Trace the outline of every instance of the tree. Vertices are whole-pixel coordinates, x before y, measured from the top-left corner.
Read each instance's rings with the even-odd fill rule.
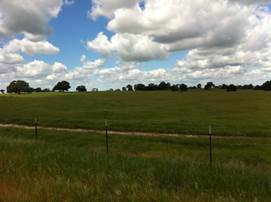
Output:
[[[179,90],[179,86],[176,84],[175,84],[171,86],[171,90],[174,91],[178,91]]]
[[[128,84],[126,88],[129,90],[127,91],[133,91],[133,89],[132,85]]]
[[[200,85],[199,83],[197,86],[198,89],[201,89],[202,87],[201,83]]]
[[[79,92],[87,92],[87,90],[85,86],[83,85],[79,85],[81,86],[77,86],[76,91]]]
[[[5,90],[1,89],[0,91],[3,95],[5,92]]]
[[[46,88],[41,91],[43,92],[50,92],[50,89],[48,88]]]
[[[231,84],[232,85],[227,86],[227,90],[228,92],[232,92],[237,90],[237,87],[235,85]]]
[[[214,82],[209,82],[205,85],[204,89],[205,87],[205,90],[208,90],[214,88],[216,86],[212,83]]]
[[[170,89],[171,85],[169,82],[167,83],[163,81],[158,85],[157,89],[160,90],[166,90]]]
[[[270,91],[271,89],[271,81],[267,81],[262,85],[262,89],[266,91]]]
[[[60,81],[62,82],[59,82],[54,86],[53,91],[61,91],[62,92],[67,91],[71,88],[69,82],[65,81]]]
[[[122,87],[122,91],[127,91],[126,87]]]
[[[221,88],[222,89],[228,89],[230,87],[228,85],[224,84],[223,84]]]
[[[33,90],[35,91],[33,92],[38,92],[36,93],[42,92],[42,89],[39,87]]]
[[[256,90],[262,90],[262,86],[258,85],[257,85],[253,88]]]
[[[179,87],[180,90],[183,91],[187,91],[188,89],[187,85],[185,84],[181,84]]]
[[[157,90],[158,90],[158,85],[157,85],[153,83],[149,83],[151,84],[147,84],[149,85],[145,88],[150,91]]]
[[[141,91],[146,90],[146,86],[143,84],[135,84],[134,86],[134,90],[137,91]]]
[[[12,81],[7,88],[7,92],[10,93],[16,93],[20,94],[22,92],[30,92],[30,87],[28,83],[22,80],[18,80],[16,81]]]

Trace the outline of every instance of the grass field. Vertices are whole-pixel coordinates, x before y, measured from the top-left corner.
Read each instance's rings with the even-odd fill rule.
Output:
[[[58,93],[15,95],[8,95],[0,96],[0,105],[2,108],[0,111],[0,123],[32,124],[35,117],[38,117],[41,125],[75,128],[81,128],[104,129],[104,119],[109,119],[110,129],[114,130],[129,131],[153,131],[157,132],[202,134],[206,133],[209,125],[212,125],[216,134],[225,135],[264,136],[270,136],[271,132],[271,96],[270,92],[244,90],[232,93],[220,90],[206,91],[193,90],[184,93],[167,91],[163,92],[104,92],[83,94],[69,93]]]
[[[116,201],[224,201],[248,202],[253,201],[270,201],[271,193],[271,154],[269,138],[214,138],[214,163],[211,170],[208,163],[208,137],[196,138],[144,137],[110,136],[110,154],[106,154],[105,149],[104,136],[94,134],[40,131],[39,136],[36,140],[31,130],[5,129],[0,129],[0,201]]]

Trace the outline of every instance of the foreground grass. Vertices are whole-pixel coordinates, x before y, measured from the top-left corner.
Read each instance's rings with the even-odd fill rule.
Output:
[[[271,160],[270,139],[239,139],[233,138],[221,139],[214,139],[214,164],[211,170],[208,163],[208,139],[203,138],[136,137],[118,136],[110,136],[110,154],[105,153],[104,136],[78,133],[40,131],[40,135],[37,139],[33,138],[33,131],[12,129],[0,129],[0,201],[239,201],[270,201],[271,193]]]
[[[227,135],[262,136],[270,136],[271,132],[271,110],[270,106],[271,100],[271,93],[262,91],[252,91],[246,90],[230,93],[222,90],[206,91],[191,90],[185,93],[164,91],[166,92],[104,92],[83,94],[69,93],[52,93],[20,95],[12,95],[0,96],[0,123],[32,124],[35,117],[38,117],[41,125],[62,127],[102,129],[104,126],[104,119],[109,119],[110,129],[126,131],[150,131],[174,133],[182,133],[205,134],[209,125],[213,125],[216,134]]]

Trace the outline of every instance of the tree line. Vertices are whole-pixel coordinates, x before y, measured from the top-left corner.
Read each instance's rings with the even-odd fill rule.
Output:
[[[216,89],[223,89],[228,91],[247,90],[260,90],[271,91],[271,81],[267,81],[262,84],[263,85],[258,85],[254,86],[253,84],[237,85],[231,84],[230,85],[224,84],[220,85],[216,85],[212,82],[207,82],[206,85],[202,86],[201,84],[195,85],[197,86],[189,86],[185,84],[170,84],[168,81],[167,83],[163,81],[161,83],[157,84],[151,83],[147,85],[141,84],[136,84],[133,86],[130,84],[125,87],[123,87],[123,90],[134,91],[148,91],[163,90],[182,91],[186,91],[190,89],[203,89],[207,90]]]
[[[163,81],[158,84],[151,83],[147,85],[141,83],[133,85],[129,84],[125,87],[122,88],[122,91],[159,91],[163,90],[180,91],[184,92],[190,89],[203,89],[207,90],[216,89],[223,89],[229,91],[236,91],[240,89],[249,89],[271,91],[271,81],[267,81],[260,85],[255,86],[251,84],[242,85],[238,85],[230,84],[231,85],[224,84],[220,85],[216,85],[212,82],[208,82],[203,86],[199,84],[195,86],[189,86],[185,84],[172,84],[168,82]],[[15,80],[10,83],[7,87],[7,93],[16,93],[21,94],[19,93],[44,92],[68,92],[71,87],[69,82],[65,81],[58,82],[51,90],[48,88],[43,89],[39,87],[37,88],[32,88],[26,81],[20,80]],[[83,85],[76,86],[76,92],[87,92],[87,88]],[[99,91],[95,87],[92,91]],[[6,91],[2,89],[0,92],[3,93]],[[116,89],[115,91],[121,91],[120,89]],[[114,91],[113,88],[108,91]]]

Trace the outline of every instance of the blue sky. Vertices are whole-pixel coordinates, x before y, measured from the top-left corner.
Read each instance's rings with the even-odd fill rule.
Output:
[[[258,84],[271,78],[271,8],[269,0],[225,0],[192,0],[92,0],[68,0],[74,4],[67,4],[67,0],[42,0],[38,1],[26,0],[21,5],[20,0],[1,0],[0,7],[0,87],[6,86],[11,80],[20,79],[26,80],[34,86],[50,87],[60,79],[67,80],[74,86],[84,84],[89,88],[97,87],[104,89],[113,87],[118,88],[129,83],[158,83],[164,80],[173,83],[186,83],[190,85],[212,81],[216,83],[249,83]]]
[[[82,54],[86,55],[88,59],[93,60],[101,57],[101,54],[95,52],[88,49],[85,44],[87,40],[94,40],[98,33],[102,32],[109,37],[113,37],[114,33],[107,30],[106,26],[109,20],[104,17],[100,17],[96,19],[91,19],[88,15],[91,5],[89,1],[83,0],[77,0],[74,4],[65,6],[59,14],[58,18],[54,19],[49,23],[52,29],[52,34],[49,34],[48,41],[60,48],[61,52],[59,54],[51,56],[45,56],[41,55],[37,56],[28,56],[28,61],[35,59],[43,60],[50,63],[57,61],[64,63],[69,67],[67,68],[73,68],[80,65],[80,58]],[[143,69],[150,70],[154,69],[158,67],[162,67],[168,69],[173,68],[177,60],[184,58],[187,52],[184,50],[175,52],[165,59],[157,60],[153,60],[141,63],[139,66]],[[115,65],[118,60],[115,56],[106,57],[105,67],[111,67]]]

